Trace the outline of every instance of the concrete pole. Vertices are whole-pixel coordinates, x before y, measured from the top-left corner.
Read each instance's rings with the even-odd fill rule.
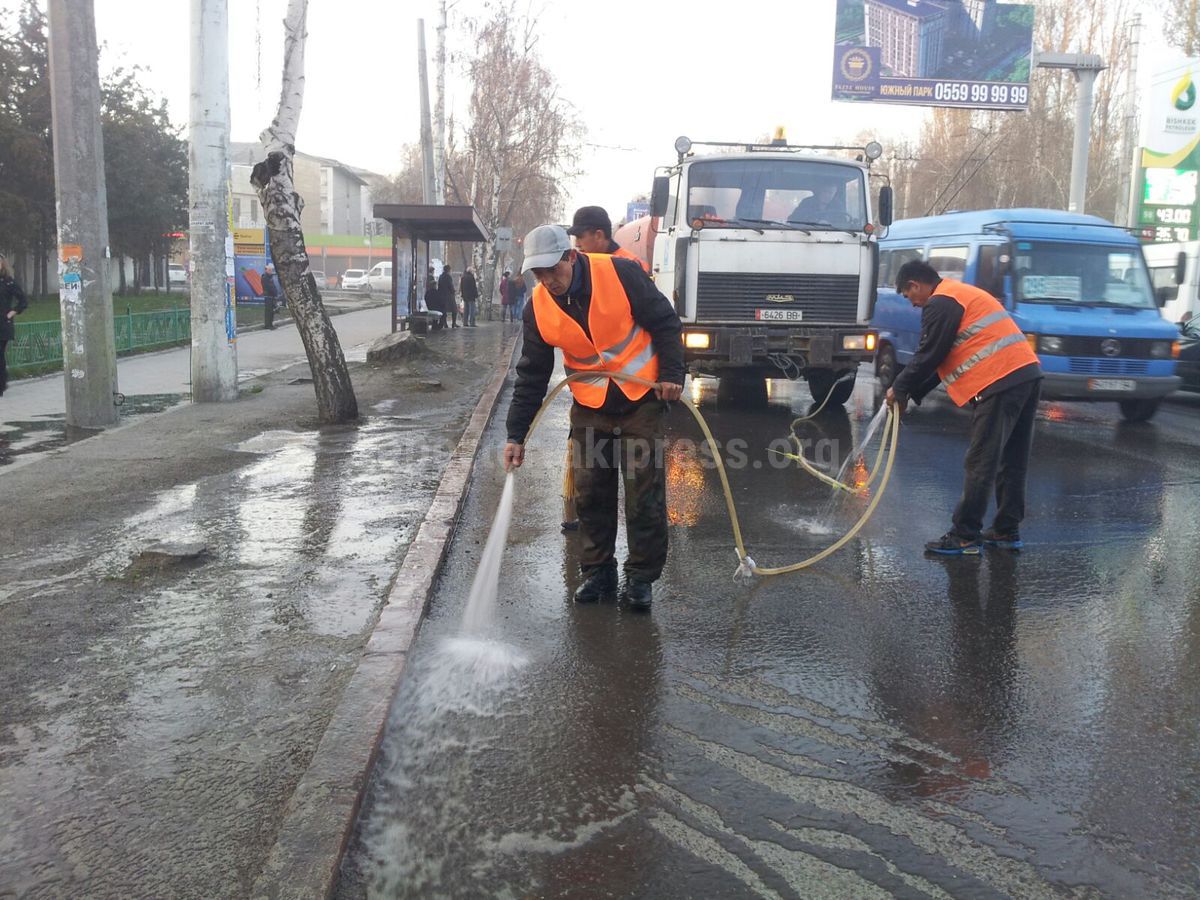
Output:
[[[437,45],[435,61],[436,71],[436,93],[434,115],[433,153],[434,169],[434,204],[444,205],[446,173],[445,141],[445,37],[447,26],[447,9],[445,0],[439,0],[439,23],[437,29]],[[444,241],[436,241],[437,255],[445,261],[446,257],[446,249]]]
[[[50,0],[48,7],[48,38],[59,252],[60,298],[67,425],[92,429],[113,424],[119,419],[116,403],[117,375],[110,273],[105,174],[101,127],[97,45],[92,0]]]
[[[191,0],[191,25],[192,35],[189,152],[189,234],[191,271],[192,393],[193,402],[218,402],[238,399],[232,236],[229,225],[229,139],[230,125],[228,67],[228,0]]]
[[[1141,23],[1141,13],[1136,13],[1130,26],[1130,58],[1126,84],[1126,110],[1123,131],[1122,148],[1119,158],[1121,165],[1115,212],[1113,222],[1132,227],[1137,213],[1137,205],[1133,199],[1134,185],[1137,179],[1136,162],[1131,170],[1127,164],[1133,159],[1138,140],[1137,102],[1138,92],[1137,70]]]
[[[426,204],[435,204],[436,188],[436,180],[433,153],[433,140],[430,113],[427,61],[423,19],[418,19],[418,58],[420,99],[422,164],[423,172],[423,197]]]
[[[1077,87],[1076,120],[1072,161],[1068,211],[1083,214],[1085,209],[1087,180],[1094,84],[1098,70],[1085,68],[1074,70]]]

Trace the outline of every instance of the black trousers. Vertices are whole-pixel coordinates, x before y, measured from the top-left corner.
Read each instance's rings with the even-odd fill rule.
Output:
[[[274,321],[277,301],[274,298],[268,297],[264,299],[264,325],[266,329],[274,329]]]
[[[4,393],[7,387],[7,373],[5,353],[8,340],[0,340],[0,394]]]
[[[965,473],[963,493],[953,515],[953,532],[959,537],[974,541],[980,537],[991,494],[994,488],[997,508],[993,528],[1001,534],[1017,533],[1025,514],[1026,479],[1034,431],[1036,412],[1042,383],[1041,378],[1012,387],[980,401],[974,407],[970,431],[970,442],[964,463]]]
[[[652,400],[621,416],[608,415],[575,403],[570,416],[577,512],[580,525],[580,563],[584,574],[613,563],[618,525],[618,475],[623,476],[625,491],[625,513],[628,553],[624,568],[626,577],[651,583],[659,578],[667,558],[668,541],[664,457],[665,404]]]

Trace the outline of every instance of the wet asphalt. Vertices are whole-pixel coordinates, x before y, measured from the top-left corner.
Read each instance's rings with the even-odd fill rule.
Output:
[[[1171,401],[1149,425],[1125,426],[1112,405],[1041,404],[1022,554],[989,551],[979,558],[926,559],[921,544],[945,531],[959,488],[968,417],[941,396],[906,417],[892,481],[875,516],[847,547],[810,570],[745,586],[734,584],[735,551],[715,473],[697,448],[699,433],[684,409],[673,410],[668,455],[671,555],[649,616],[615,605],[575,606],[576,538],[559,534],[564,399],[531,442],[501,576],[490,655],[464,657],[458,637],[463,606],[504,480],[495,459],[504,437],[502,400],[428,621],[418,639],[343,872],[338,896],[656,897],[1185,897],[1200,893],[1200,483],[1200,396]],[[745,440],[745,463],[730,473],[748,549],[763,566],[794,562],[832,543],[862,511],[866,499],[834,500],[829,489],[764,450],[810,402],[804,385],[774,381],[767,404],[746,410],[702,380],[688,387],[721,441]],[[819,462],[836,467],[858,441],[880,399],[865,369],[850,404],[797,427]]]

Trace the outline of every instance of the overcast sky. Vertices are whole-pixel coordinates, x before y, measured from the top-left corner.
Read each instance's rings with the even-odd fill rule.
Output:
[[[922,108],[830,102],[835,0],[739,0],[729,3],[605,0],[591,8],[578,2],[547,1],[531,5],[538,22],[540,59],[554,72],[587,130],[582,177],[568,187],[568,215],[575,206],[594,203],[607,207],[616,221],[633,195],[648,191],[655,166],[673,161],[672,143],[679,134],[710,140],[755,140],[782,124],[793,143],[831,143],[868,130],[883,140],[915,133],[925,114]],[[416,20],[424,16],[432,79],[437,3],[432,0],[310,0],[305,102],[298,135],[298,149],[383,173],[393,173],[399,166],[399,147],[419,139]],[[186,125],[189,93],[189,0],[94,0],[102,70],[135,63],[149,71],[144,83],[167,98],[174,122]],[[285,0],[230,0],[232,138],[253,141],[272,116],[278,99]],[[449,44],[451,55],[463,52],[462,17],[481,13],[485,0],[451,2]],[[1162,54],[1160,12],[1146,4],[1144,76]],[[453,59],[448,63],[448,105],[462,110],[468,90]],[[11,16],[16,0],[0,0]]]

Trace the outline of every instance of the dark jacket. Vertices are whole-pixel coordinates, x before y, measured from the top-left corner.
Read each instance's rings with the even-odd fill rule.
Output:
[[[432,274],[429,274],[426,279],[424,299],[427,308],[432,311],[441,311],[442,309],[439,297],[438,282]]]
[[[449,271],[443,271],[438,281],[438,292],[441,308],[445,313],[452,309],[455,303],[455,292],[452,278]]]
[[[630,303],[634,321],[649,333],[659,362],[659,381],[682,384],[685,373],[680,319],[673,306],[659,291],[637,262],[615,257],[612,262]],[[544,341],[536,323],[534,304],[530,303],[524,309],[522,354],[517,366],[517,378],[507,419],[507,434],[510,441],[523,442],[533,418],[544,399],[555,364],[554,347]],[[554,298],[561,308],[590,335],[588,320],[591,298],[590,263],[585,255],[579,253],[576,264],[581,267],[580,287],[564,296]],[[600,412],[611,415],[625,415],[642,403],[658,402],[652,390],[639,401],[630,401],[616,384],[610,381],[606,398]]]
[[[940,384],[937,367],[951,351],[958,333],[964,310],[960,304],[948,296],[933,294],[921,312],[921,334],[918,347],[911,360],[896,379],[893,386],[895,393],[909,397],[917,404]],[[1012,372],[990,385],[979,394],[980,398],[991,396],[1016,385],[1042,377],[1042,372],[1038,363],[1031,363]]]
[[[479,295],[477,284],[473,273],[468,271],[463,274],[460,283],[460,289],[464,302],[472,302],[477,300]]]
[[[264,300],[273,300],[278,302],[280,298],[280,289],[276,274],[264,272],[261,278]]]
[[[8,318],[8,313],[14,310],[18,313],[25,311],[28,305],[27,297],[16,281],[8,277],[0,275],[0,340],[7,341],[13,341],[15,334],[15,326],[13,321]]]

